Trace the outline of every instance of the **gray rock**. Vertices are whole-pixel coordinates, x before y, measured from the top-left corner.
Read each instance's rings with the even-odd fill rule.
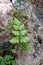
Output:
[[[37,5],[35,4],[35,5],[33,5],[30,3],[30,5],[28,4],[28,1],[23,5],[23,2],[22,2],[22,7],[20,6],[20,7],[17,7],[17,9],[20,9],[23,10],[24,13],[26,12],[28,14],[28,17],[29,17],[29,21],[28,21],[28,29],[31,33],[28,33],[28,35],[30,38],[31,40],[30,43],[32,45],[32,49],[31,52],[28,53],[28,54],[25,54],[21,52],[21,54],[18,51],[19,55],[18,58],[20,60],[20,62],[17,62],[17,65],[40,65],[40,60],[43,59],[43,42],[42,42],[43,36],[42,36],[43,32],[42,32],[43,29],[42,29],[43,25],[42,22],[43,22],[42,20],[39,19],[38,17],[40,17],[38,16],[38,13],[36,14],[36,10],[37,10],[37,12],[39,11],[39,7],[38,10],[37,10]],[[27,5],[29,5],[28,7]],[[41,13],[41,10],[40,13]],[[33,0],[32,0],[33,1]],[[35,1],[35,0],[34,1]],[[19,3],[20,4],[20,3]],[[27,6],[27,7],[26,7]],[[26,8],[25,7],[26,7]],[[40,41],[41,40],[41,41]]]
[[[8,24],[8,20],[10,20],[10,22],[13,18],[13,7],[10,1],[6,0],[0,0],[0,44],[8,41],[9,37],[9,33],[6,37],[6,35],[3,31],[3,29],[5,29],[6,28]]]

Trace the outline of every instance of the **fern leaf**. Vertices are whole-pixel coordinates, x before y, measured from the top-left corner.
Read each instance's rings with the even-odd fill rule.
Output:
[[[10,43],[14,44],[19,43],[19,38],[17,37],[13,38],[10,40]]]

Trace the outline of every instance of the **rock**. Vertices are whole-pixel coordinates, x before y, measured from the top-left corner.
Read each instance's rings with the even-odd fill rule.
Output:
[[[0,2],[5,2],[3,3],[7,2],[10,2],[10,0],[9,1],[7,0],[0,0]]]
[[[11,0],[0,0],[0,42],[1,46],[4,42],[7,42],[9,38],[9,34],[7,35],[3,32],[3,28],[4,30],[6,28],[8,24],[8,20],[12,21],[11,20],[13,19],[13,7],[10,1]]]
[[[20,62],[17,62],[17,65],[40,65],[40,60],[43,59],[43,42],[42,41],[43,40],[43,36],[42,35],[43,34],[43,24],[42,23],[43,23],[43,21],[42,21],[42,17],[40,17],[38,16],[39,13],[42,13],[42,11],[40,11],[41,10],[40,8],[42,4],[40,3],[41,5],[39,5],[39,3],[35,2],[40,0],[34,0],[34,1],[32,0],[34,3],[32,3],[32,4],[30,3],[30,5],[27,3],[29,1],[25,2],[25,4],[23,2],[21,3],[19,2],[19,5],[21,5],[21,6],[15,6],[17,9],[20,9],[23,10],[24,14],[26,12],[28,14],[28,16],[30,16],[30,19],[28,20],[28,30],[31,31],[29,32],[28,35],[30,38],[31,40],[30,43],[32,45],[32,49],[31,52],[29,52],[29,54],[28,53],[26,55],[23,55],[23,53],[18,52],[19,54],[18,55],[19,55],[18,60],[20,60]],[[27,5],[29,5],[28,7]],[[37,7],[37,5],[39,6]],[[29,13],[29,11],[31,12]],[[18,3],[18,2],[15,2]],[[23,6],[21,7],[21,6]],[[38,11],[36,12],[36,11]],[[30,33],[30,32],[32,32]],[[33,51],[33,50],[35,50]],[[21,0],[20,1],[21,1]],[[31,0],[30,0],[31,1]],[[15,5],[15,4],[14,4]],[[25,7],[24,6],[25,6]],[[26,7],[27,6],[27,7]],[[30,8],[29,7],[30,7]],[[39,12],[40,11],[40,12]],[[37,12],[38,12],[38,13]],[[37,14],[36,13],[37,13]],[[31,15],[31,16],[30,15]],[[41,16],[41,15],[40,15]],[[30,19],[31,19],[31,20]],[[41,19],[41,20],[40,19]],[[41,35],[41,36],[40,36]],[[39,39],[40,38],[40,39]]]

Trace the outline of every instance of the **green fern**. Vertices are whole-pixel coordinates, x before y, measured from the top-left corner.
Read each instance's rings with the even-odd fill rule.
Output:
[[[14,44],[12,45],[19,44],[19,48],[22,50],[27,52],[27,51],[31,49],[31,47],[29,43],[30,42],[30,38],[28,37],[27,36],[27,32],[29,31],[25,30],[25,28],[24,24],[20,22],[16,17],[13,21],[14,25],[13,23],[13,29],[12,33],[14,36],[10,41],[10,43]]]

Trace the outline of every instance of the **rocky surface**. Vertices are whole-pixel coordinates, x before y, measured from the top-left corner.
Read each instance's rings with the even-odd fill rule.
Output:
[[[31,22],[27,24],[30,26],[28,27],[32,30],[29,30],[32,32],[27,35],[29,36],[31,40],[30,43],[32,45],[32,49],[28,54],[24,54],[23,52],[20,53],[19,51],[18,58],[20,61],[16,63],[18,64],[16,65],[38,65],[42,64],[43,65],[43,27],[41,23],[40,24],[35,22],[36,23]],[[41,61],[42,59],[42,63]]]
[[[7,35],[3,32],[3,28],[4,30],[6,28],[8,24],[8,20],[12,20],[13,18],[13,7],[10,1],[6,0],[0,0],[0,45],[5,44],[3,43],[9,41],[6,39],[9,39],[9,35],[5,36]]]
[[[28,53],[27,54],[26,53],[24,54],[25,53],[18,50],[17,53],[19,55],[17,57],[18,60],[20,60],[16,63],[16,65],[43,65],[43,16],[39,14],[43,14],[43,11],[42,11],[43,10],[43,7],[41,5],[37,5],[37,2],[35,2],[33,0],[31,2],[28,2],[27,0],[13,0],[12,2],[13,2],[13,6],[14,6],[14,8],[21,10],[24,14],[28,14],[29,20],[28,20],[28,30],[29,30],[28,36],[30,37],[31,40],[30,40],[30,43],[32,47],[32,50]],[[2,43],[2,42],[4,43],[7,42],[10,36],[8,35],[6,36],[6,35],[4,35],[3,28],[6,28],[9,19],[11,20],[13,15],[13,7],[12,7],[12,4],[10,3],[10,1],[7,0],[0,0],[0,43]],[[42,7],[40,10],[40,7]],[[33,3],[31,4],[31,2]],[[4,46],[5,46],[5,43]],[[39,2],[39,0],[38,1]],[[40,16],[42,16],[40,17]],[[40,0],[41,1],[41,0]],[[43,0],[42,0],[43,1]],[[18,1],[18,2],[17,1]],[[34,3],[35,3],[35,4]],[[34,4],[34,5],[33,5]],[[37,7],[38,6],[38,7]]]
[[[17,9],[21,9],[23,13],[24,12],[25,14],[28,14],[29,20],[28,20],[28,30],[31,31],[28,34],[29,37],[30,37],[31,40],[30,43],[32,47],[32,50],[28,54],[24,54],[23,52],[18,51],[18,57],[17,58],[18,58],[18,60],[21,60],[19,62],[17,62],[17,65],[43,65],[43,12],[42,11],[43,10],[43,7],[41,7],[42,4],[40,3],[41,5],[39,5],[39,0],[37,5],[37,2],[35,2],[35,0],[34,1],[32,0],[31,2],[29,2],[25,0],[24,1],[21,0],[21,1],[17,0],[18,1],[16,5],[14,4],[14,7],[16,7]],[[32,4],[31,3],[32,2]],[[33,2],[32,1],[33,1]],[[40,8],[41,7],[41,8]]]

